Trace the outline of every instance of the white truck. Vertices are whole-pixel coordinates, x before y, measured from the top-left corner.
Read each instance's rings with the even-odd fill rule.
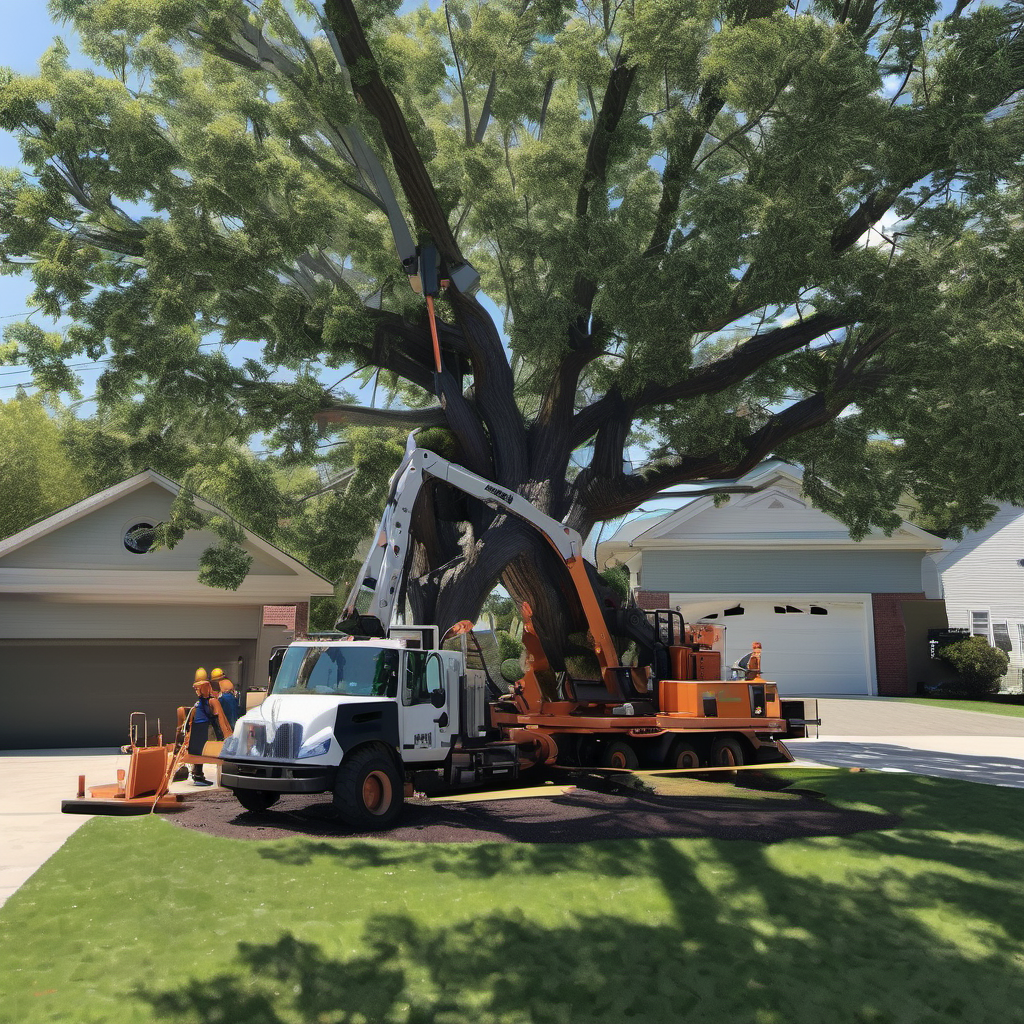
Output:
[[[411,444],[395,477],[376,544],[372,546],[343,614],[344,633],[310,636],[288,646],[264,703],[240,719],[222,747],[221,781],[248,811],[268,809],[283,793],[331,792],[340,817],[359,830],[387,828],[397,819],[416,771],[433,771],[452,784],[514,778],[524,766],[557,763],[630,768],[641,763],[682,768],[792,759],[782,739],[805,734],[802,702],[780,700],[776,685],[751,672],[742,680],[722,679],[723,627],[707,623],[687,626],[675,611],[604,610],[589,580],[578,533],[539,512],[527,500]],[[481,670],[467,668],[466,621],[441,638],[433,625],[392,625],[408,558],[411,509],[424,481],[432,476],[534,526],[561,556],[580,598],[594,646],[598,679],[572,678],[568,672],[552,673],[524,605],[526,663],[522,678],[505,692]],[[619,664],[612,633],[628,632],[647,655],[631,667]],[[369,614],[358,615],[355,602],[364,584],[373,590]],[[462,633],[461,651],[444,649],[444,642]]]

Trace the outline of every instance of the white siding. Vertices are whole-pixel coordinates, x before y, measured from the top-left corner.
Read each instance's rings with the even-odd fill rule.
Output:
[[[167,518],[173,497],[163,486],[152,483],[26,544],[0,559],[0,568],[61,568],[72,566],[77,568],[118,569],[141,572],[195,570],[201,553],[219,539],[208,531],[189,532],[173,549],[134,554],[125,549],[123,540],[126,529],[141,521],[157,524]],[[244,544],[254,561],[251,572],[256,575],[296,575],[285,564],[268,556],[251,544]]]
[[[263,606],[224,605],[226,606],[79,603],[11,598],[0,595],[0,638],[7,639],[220,639],[229,638],[233,640],[254,639],[258,636]]]
[[[1010,677],[1014,677],[1024,665],[1024,631],[1019,627],[1024,621],[1024,568],[1018,562],[1024,558],[1024,509],[1001,503],[998,512],[983,530],[968,535],[938,566],[942,582],[950,627],[972,629],[975,623],[974,613],[987,613],[991,638],[991,623],[1006,623],[1012,648]]]
[[[998,513],[982,531],[966,535],[964,539],[939,565],[949,617],[950,626],[970,628],[970,611],[989,609],[992,621],[1024,620],[1024,569],[1017,562],[1024,557],[1024,510],[1003,504]]]

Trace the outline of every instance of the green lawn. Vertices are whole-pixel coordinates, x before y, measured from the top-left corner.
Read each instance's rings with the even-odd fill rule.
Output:
[[[1024,705],[1018,704],[1004,704],[978,700],[953,699],[922,697],[897,698],[902,702],[915,703],[935,707],[978,712],[999,715],[1024,718]]]
[[[1024,791],[904,775],[790,770],[788,775],[839,804],[899,813],[904,823],[888,831],[776,843],[699,840],[614,841],[582,845],[439,845],[295,839],[246,843],[186,831],[158,818],[99,818],[87,823],[0,911],[0,1020],[7,1022],[184,1022],[266,1024],[358,1022],[715,1022],[805,1024],[828,1022],[1021,1022],[1024,1013]]]

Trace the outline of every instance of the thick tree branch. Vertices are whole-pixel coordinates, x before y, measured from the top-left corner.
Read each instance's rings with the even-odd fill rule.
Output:
[[[596,117],[584,164],[582,179],[578,190],[575,211],[577,221],[583,222],[588,214],[594,193],[605,188],[614,135],[626,107],[638,70],[637,65],[628,63],[627,59],[620,59],[611,70],[600,110]],[[580,318],[581,329],[585,331],[596,290],[596,284],[580,272],[574,282],[574,302],[581,309]]]
[[[366,38],[352,0],[324,0],[324,10],[328,23],[335,36],[351,77],[353,91],[379,125],[404,193],[414,216],[452,267],[462,261],[463,257],[436,193],[421,154],[413,139],[404,115],[394,95],[381,76],[378,64]]]
[[[444,425],[446,421],[445,411],[438,406],[421,409],[409,409],[405,410],[378,408],[339,402],[325,399],[325,405],[313,418],[319,424],[365,425],[400,428],[406,430],[423,427]]]
[[[658,255],[666,250],[674,226],[685,180],[692,167],[694,159],[715,118],[724,106],[724,98],[719,94],[718,83],[709,81],[703,87],[695,115],[696,125],[679,145],[670,148],[662,178],[662,190],[654,228],[645,255]]]
[[[650,382],[630,404],[629,413],[631,419],[642,410],[686,398],[715,393],[740,382],[757,369],[778,357],[795,351],[831,330],[848,326],[854,321],[852,316],[819,313],[800,321],[751,337],[720,358],[704,366],[697,367],[684,378],[667,384]],[[571,447],[576,447],[592,437],[604,421],[621,410],[622,398],[612,391],[576,414],[571,427]]]

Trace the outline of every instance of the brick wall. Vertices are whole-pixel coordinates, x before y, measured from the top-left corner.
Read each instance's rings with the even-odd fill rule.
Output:
[[[295,604],[295,631],[296,635],[305,635],[308,629],[309,611],[309,606],[308,602],[303,602]]]
[[[913,694],[907,668],[906,634],[902,610],[902,602],[926,599],[924,593],[877,593],[871,595],[874,630],[878,695],[883,696],[908,696]]]
[[[635,592],[635,596],[638,606],[642,609],[648,610],[669,608],[669,592],[647,591],[638,588]]]

